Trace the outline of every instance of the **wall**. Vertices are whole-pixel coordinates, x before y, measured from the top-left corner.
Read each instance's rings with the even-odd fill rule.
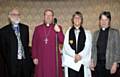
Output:
[[[8,13],[12,8],[16,7],[20,10],[21,14],[21,21],[26,24],[28,24],[30,29],[29,28],[30,34],[30,46],[31,44],[32,37],[34,30],[35,26],[36,26],[42,22],[43,18],[43,11],[48,8],[49,8],[53,9],[55,13],[55,17],[58,19],[58,23],[62,25],[64,33],[65,33],[69,26],[71,26],[71,18],[73,13],[78,10],[82,12],[84,17],[84,27],[92,31],[92,32],[98,29],[98,19],[99,15],[103,10],[107,10],[111,12],[112,16],[112,27],[120,29],[120,0],[0,0],[0,27],[2,27],[8,24],[7,17]]]

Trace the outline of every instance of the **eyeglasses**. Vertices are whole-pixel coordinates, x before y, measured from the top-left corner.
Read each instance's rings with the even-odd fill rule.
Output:
[[[14,13],[9,15],[13,16],[20,16],[20,14],[18,14],[17,14]]]

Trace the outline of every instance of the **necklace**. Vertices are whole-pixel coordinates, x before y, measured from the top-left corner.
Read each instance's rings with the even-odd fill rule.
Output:
[[[45,38],[44,41],[46,45],[48,42],[48,35],[50,34],[51,28],[50,26],[49,30],[44,29],[45,34]]]

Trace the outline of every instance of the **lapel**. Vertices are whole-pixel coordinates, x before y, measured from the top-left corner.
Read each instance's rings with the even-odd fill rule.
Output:
[[[111,39],[112,33],[112,29],[110,27],[109,31],[108,36],[107,49],[109,46],[109,44]],[[95,35],[96,39],[95,40],[96,44],[99,36],[100,30],[98,30]]]
[[[97,45],[97,41],[99,36],[100,30],[98,30],[95,34],[96,39],[95,37],[95,42]]]
[[[107,54],[109,53],[110,41],[112,40],[111,36],[112,38],[112,33],[113,33],[111,28],[109,29],[108,38],[106,51],[106,55]]]
[[[12,24],[9,24],[9,31],[11,39],[14,40],[14,39],[17,40],[17,37],[12,27]],[[23,33],[24,35],[23,31],[24,32],[20,23],[19,24],[20,36],[22,42],[23,40]]]
[[[23,39],[22,40],[23,36],[23,30],[21,24],[19,22],[19,27],[20,33],[21,43]]]
[[[17,40],[17,38],[15,33],[12,27],[13,25],[11,23],[9,24],[9,33],[11,38],[13,39],[13,40],[16,39]],[[13,38],[12,38],[13,37]],[[13,38],[14,38],[14,39]]]
[[[112,29],[110,27],[108,35],[107,47],[106,50],[106,56],[107,58],[107,54],[109,53],[109,49],[110,45],[109,47],[112,35]],[[96,44],[99,36],[100,30],[98,30],[95,35],[96,39],[95,40]]]
[[[23,25],[19,23],[20,36],[21,42],[22,44],[24,40],[26,38],[25,35],[24,29]],[[23,43],[23,45],[24,45],[24,44]]]
[[[11,37],[9,39],[9,43],[12,43],[9,45],[12,45],[12,49],[11,54],[12,54],[11,58],[14,59],[15,58],[16,60],[16,56],[17,52],[16,52],[18,47],[17,43],[18,44],[17,40],[18,42],[17,37],[12,27],[12,24],[7,25],[9,26],[8,29],[8,35],[6,36]],[[13,49],[13,47],[14,47],[14,48]]]

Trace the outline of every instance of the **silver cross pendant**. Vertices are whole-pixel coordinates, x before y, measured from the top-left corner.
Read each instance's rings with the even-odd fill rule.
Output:
[[[48,39],[46,37],[44,41],[45,41],[45,45],[46,44],[48,43]]]

